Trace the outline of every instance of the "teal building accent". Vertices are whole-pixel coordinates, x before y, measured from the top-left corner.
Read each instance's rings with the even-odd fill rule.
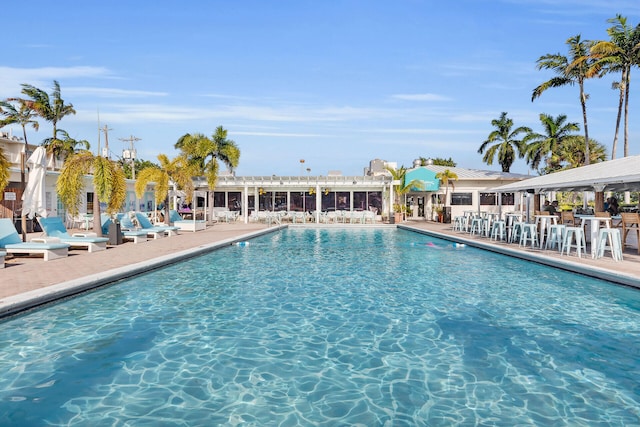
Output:
[[[405,176],[405,185],[410,182],[414,180],[418,180],[424,182],[424,189],[419,189],[412,186],[411,191],[438,191],[440,187],[440,181],[436,177],[436,173],[424,167],[418,167],[407,172]]]

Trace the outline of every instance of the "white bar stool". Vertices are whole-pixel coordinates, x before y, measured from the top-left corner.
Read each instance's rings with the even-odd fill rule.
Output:
[[[505,240],[506,238],[506,224],[504,220],[495,220],[492,225],[491,236],[490,236],[492,240]]]
[[[616,228],[601,228],[599,232],[597,244],[597,248],[595,258],[603,258],[605,250],[609,250],[614,261],[622,261],[623,257],[621,238],[620,230]]]
[[[483,219],[479,217],[474,217],[471,223],[470,234],[477,234],[482,235],[483,231]]]
[[[521,221],[517,221],[513,223],[513,227],[512,229],[510,238],[509,243],[512,243],[519,242],[520,238],[522,234],[525,223]]]
[[[538,244],[538,233],[537,224],[525,223],[522,227],[522,232],[520,238],[520,246],[526,246],[529,241],[531,244],[532,248],[536,248]]]
[[[545,250],[554,248],[557,246],[559,252],[562,252],[564,238],[566,233],[566,225],[560,224],[551,224],[549,227],[549,234],[547,237],[545,244]]]
[[[566,252],[568,256],[570,252],[573,245],[574,246],[578,257],[581,258],[581,254],[583,250],[586,251],[586,244],[584,230],[582,227],[566,227],[566,233],[563,242],[561,253],[562,254]],[[575,240],[575,245],[572,244]]]

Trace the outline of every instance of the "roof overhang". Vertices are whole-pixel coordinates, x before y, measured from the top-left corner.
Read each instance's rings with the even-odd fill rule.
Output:
[[[518,182],[496,187],[492,191],[504,193],[509,192],[531,192],[538,193],[548,191],[592,191],[596,192],[609,191],[640,191],[640,156],[630,156],[622,158],[598,163],[528,179]]]

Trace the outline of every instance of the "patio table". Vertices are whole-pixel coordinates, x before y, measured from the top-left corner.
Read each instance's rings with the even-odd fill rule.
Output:
[[[611,217],[582,216],[581,216],[580,218],[583,229],[588,222],[590,226],[590,230],[591,254],[594,259],[596,257],[597,245],[598,236],[601,223],[605,223],[604,224],[607,229],[611,227]]]

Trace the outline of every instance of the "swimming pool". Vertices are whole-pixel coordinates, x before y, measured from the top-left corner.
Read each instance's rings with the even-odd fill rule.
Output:
[[[35,311],[3,321],[0,330],[0,425],[207,425],[356,425],[369,426],[398,425],[631,425],[640,423],[640,342],[640,291],[468,247],[455,247],[452,243],[408,231],[389,229],[289,229],[233,246]]]

